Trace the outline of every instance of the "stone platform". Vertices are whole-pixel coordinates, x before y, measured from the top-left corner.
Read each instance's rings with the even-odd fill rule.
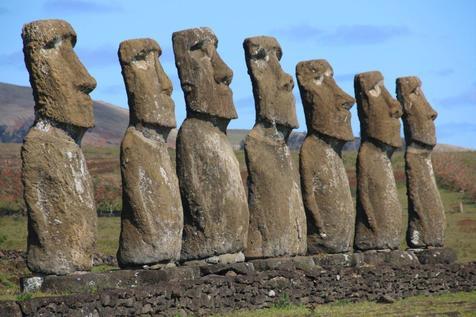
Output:
[[[216,266],[209,266],[210,271],[201,271],[201,277],[193,279],[163,281],[155,284],[125,289],[109,289],[65,296],[45,297],[16,302],[12,301],[0,302],[0,316],[130,316],[134,315],[149,316],[179,316],[194,315],[203,316],[243,309],[249,310],[270,307],[284,301],[295,304],[310,306],[342,300],[355,301],[369,300],[378,301],[383,299],[387,301],[417,295],[433,295],[451,292],[476,290],[476,262],[464,264],[453,263],[447,264],[387,265],[351,267],[336,266],[327,270],[317,265],[305,269],[301,260],[274,260],[264,266],[276,266],[276,269],[260,271],[255,269],[261,265],[245,263],[224,265],[220,268]],[[301,269],[294,268],[301,265]]]
[[[402,251],[398,250],[390,251],[370,251],[358,253],[334,254],[326,254],[311,256],[305,256],[257,259],[239,263],[230,263],[208,264],[199,261],[187,263],[183,266],[173,267],[157,267],[160,269],[118,270],[97,273],[83,272],[62,276],[53,275],[28,277],[21,279],[21,288],[23,292],[39,291],[53,293],[87,293],[94,291],[109,289],[125,289],[156,285],[167,282],[193,280],[213,275],[221,275],[234,276],[276,270],[294,271],[296,270],[307,271],[315,269],[334,270],[349,267],[371,267],[385,265],[398,267],[403,266],[418,266],[424,264],[452,264],[456,259],[454,251],[447,248],[437,248],[433,249]]]

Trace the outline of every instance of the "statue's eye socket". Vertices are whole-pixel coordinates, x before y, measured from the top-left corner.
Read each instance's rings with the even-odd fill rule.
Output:
[[[136,61],[146,60],[147,56],[148,56],[149,52],[142,52],[138,54],[134,57],[135,62]]]
[[[267,55],[267,53],[265,49],[261,48],[259,49],[258,49],[252,57],[254,59],[265,59]]]
[[[420,94],[420,90],[421,89],[417,88],[413,90],[412,93],[413,94],[417,95],[418,97]]]
[[[322,74],[318,74],[318,75],[314,77],[314,83],[317,85],[322,85],[324,79],[324,75]]]
[[[203,48],[204,42],[205,41],[199,41],[190,48],[190,51],[201,50]]]
[[[60,38],[56,38],[48,42],[44,45],[44,49],[52,49],[56,48],[60,46],[62,42],[62,39]]]

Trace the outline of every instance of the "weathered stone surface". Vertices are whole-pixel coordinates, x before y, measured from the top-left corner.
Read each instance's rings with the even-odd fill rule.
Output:
[[[288,271],[292,271],[296,270],[296,267],[291,257],[275,257],[277,258],[273,258],[259,259],[251,260],[250,263],[252,263],[256,271],[279,270]]]
[[[352,253],[342,253],[338,254],[320,254],[313,257],[315,264],[327,269],[329,268],[342,267],[348,267],[353,265],[354,264],[353,255]]]
[[[14,301],[2,301],[0,304],[0,316],[11,317],[21,317],[23,316],[19,305]]]
[[[176,153],[177,163],[177,170],[184,211],[184,224],[183,243],[181,259],[185,260],[200,259],[227,253],[235,253],[243,250],[246,245],[249,217],[248,207],[239,169],[239,164],[225,133],[212,122],[196,118],[187,118],[178,132]]]
[[[351,115],[349,110],[355,102],[355,99],[342,90],[337,84],[334,79],[334,71],[330,64],[325,60],[310,60],[298,63],[296,67],[296,75],[304,109],[308,131],[317,132],[336,139],[344,141],[353,141],[354,139],[351,124]]]
[[[419,260],[412,251],[390,250],[370,250],[363,252],[357,252],[353,254],[353,261],[352,266],[358,267],[369,266],[390,265],[400,267],[398,266],[413,265],[420,265]]]
[[[418,249],[412,249],[413,253],[417,256],[421,264],[449,264],[454,263],[457,259],[456,253],[454,250],[449,248],[437,247],[438,248]]]
[[[176,65],[184,94],[187,108],[187,112],[193,112],[200,113],[225,119],[234,119],[238,117],[232,99],[232,92],[229,86],[233,76],[233,72],[223,61],[216,50],[218,43],[218,39],[210,28],[194,28],[173,33],[172,39]]]
[[[88,292],[114,288],[123,289],[141,287],[149,285],[155,285],[170,281],[182,281],[199,278],[201,273],[199,267],[178,267],[176,268],[166,268],[158,270],[120,270],[108,272],[92,273],[77,273],[64,276],[60,276],[50,275],[43,278],[44,280],[39,290],[44,292],[61,293],[69,292],[74,293],[88,293]],[[26,278],[24,283],[33,278]],[[24,288],[24,292],[32,291]]]
[[[292,159],[283,134],[275,127],[263,123],[255,125],[245,140],[245,154],[248,171],[248,181],[250,217],[250,227],[248,235],[248,246],[244,254],[250,258],[268,257],[303,254],[306,252],[306,223],[299,183],[297,170],[293,165]]]
[[[178,182],[165,142],[146,137],[144,132],[133,127],[129,127],[121,144],[121,170],[123,181],[123,209],[121,215],[122,220],[120,241],[118,253],[118,261],[121,266],[138,266],[162,261],[179,259],[182,241],[183,213]]]
[[[308,239],[308,253],[312,254],[320,252],[339,253],[351,251],[354,237],[355,215],[355,209],[345,168],[342,159],[342,148],[347,141],[354,140],[350,122],[351,115],[349,110],[356,101],[340,89],[333,78],[333,70],[326,60],[312,60],[299,63],[296,67],[296,74],[306,117],[308,132],[300,151],[300,167],[302,194],[307,217]]]
[[[92,266],[96,235],[96,211],[92,183],[80,145],[81,139],[87,128],[94,125],[91,97],[87,94],[95,88],[96,83],[79,61],[73,50],[76,39],[74,31],[67,22],[59,20],[44,20],[30,23],[24,26],[22,34],[24,46],[25,62],[30,74],[30,80],[35,100],[35,122],[25,138],[22,150],[22,181],[24,185],[24,197],[28,214],[28,252],[27,265],[32,272],[51,274],[65,274],[80,270],[89,270]]]
[[[281,125],[291,128],[295,128],[299,127],[296,115],[294,95],[291,93],[294,86],[293,78],[281,68],[280,62],[282,55],[282,50],[279,43],[275,38],[266,36],[258,36],[245,39],[243,44],[248,72],[251,78],[257,118]]]
[[[118,53],[128,97],[128,101],[130,109],[130,117],[131,123],[135,124],[140,123],[144,125],[150,124],[160,126],[166,128],[176,128],[175,113],[175,106],[171,97],[172,89],[172,83],[164,71],[159,60],[162,51],[158,43],[154,40],[145,38],[146,39],[134,39],[121,42]]]
[[[246,39],[243,44],[249,74],[252,81],[256,112],[256,124],[246,138],[244,146],[246,163],[248,171],[248,201],[250,212],[250,226],[248,236],[248,245],[244,255],[249,258],[253,258],[297,255],[306,253],[306,225],[305,214],[300,191],[298,171],[293,165],[289,149],[286,143],[292,128],[297,127],[294,98],[292,91],[294,84],[291,76],[282,70],[279,61],[282,55],[281,49],[275,38],[261,36]]]
[[[315,305],[343,300],[362,301],[376,301],[383,297],[397,299],[418,295],[439,294],[460,291],[474,291],[476,287],[476,262],[465,264],[447,264],[414,266],[392,266],[384,265],[376,267],[315,269],[306,271],[296,270],[273,270],[261,272],[257,271],[235,276],[224,276],[210,275],[195,279],[164,281],[151,285],[126,289],[114,289],[84,294],[30,299],[16,303],[21,309],[23,316],[48,316],[52,315],[67,316],[112,316],[116,315],[127,316],[144,313],[156,316],[165,316],[190,315],[206,316],[214,314],[223,314],[241,309],[255,309],[274,306],[282,302],[284,297],[291,303],[302,305]],[[15,305],[10,302],[0,302],[0,312],[3,307]]]
[[[229,264],[243,262],[245,261],[245,257],[243,253],[244,252],[239,251],[241,252],[230,254],[229,253],[213,256],[205,259],[206,264]]]
[[[396,79],[397,97],[403,107],[403,120],[406,144],[405,163],[405,168],[407,183],[408,211],[409,215],[407,231],[407,242],[410,247],[414,248],[443,246],[446,221],[444,209],[434,176],[431,158],[431,152],[436,143],[435,128],[434,121],[437,115],[426,99],[421,89],[421,81],[416,77],[404,77]]]
[[[419,149],[413,145],[407,148],[405,155],[407,186],[408,208],[408,213],[407,242],[408,246],[414,248],[431,246],[436,247],[443,246],[444,242],[444,233],[446,226],[446,219],[444,209],[434,175],[431,159],[431,152],[426,149]]]
[[[227,275],[225,274],[231,271],[240,274],[248,274],[254,271],[254,267],[252,263],[234,263],[232,264],[224,264],[210,265],[206,265],[200,266],[200,271],[202,276],[211,274],[222,275]]]
[[[182,241],[183,212],[178,182],[173,164],[170,160],[166,141],[169,130],[175,126],[174,103],[170,97],[172,90],[171,82],[163,70],[158,59],[161,51],[159,45],[154,41],[147,38],[122,42],[119,49],[119,54],[124,80],[128,94],[131,121],[121,145],[121,167],[123,195],[123,209],[121,215],[121,232],[117,257],[120,267],[139,266],[179,259]]]
[[[89,74],[79,60],[73,49],[76,43],[76,34],[70,24],[61,20],[38,20],[25,25],[22,32],[25,59],[25,63],[30,75],[30,81],[35,101],[35,111],[38,116],[51,119],[59,123],[71,124],[79,127],[90,128],[94,126],[93,102],[88,94],[97,86],[95,80]]]
[[[246,263],[252,263],[256,271],[277,270],[291,271],[298,270],[306,271],[315,268],[319,268],[314,261],[313,257],[307,256],[297,256],[293,257],[282,257],[259,259],[252,260]]]
[[[232,98],[232,93],[229,85],[232,79],[232,72],[216,52],[217,38],[209,28],[198,28],[173,33],[172,37],[176,63],[187,107],[187,118],[182,125],[177,135],[176,158],[177,172],[184,211],[184,224],[183,243],[181,260],[194,260],[207,258],[217,255],[240,252],[246,247],[249,217],[245,191],[241,179],[239,165],[231,145],[226,136],[226,128],[230,120],[237,117]]]
[[[436,145],[436,138],[434,121],[437,117],[437,113],[428,102],[421,88],[422,84],[419,78],[414,76],[407,77],[401,77],[396,79],[396,90],[397,98],[400,102],[403,108],[403,113],[402,118],[404,126],[405,137],[408,147],[412,143],[418,143],[427,146],[431,148]]]
[[[358,111],[361,127],[361,143],[357,160],[357,213],[354,245],[357,250],[397,249],[400,244],[400,236],[403,224],[402,209],[399,200],[394,176],[390,159],[395,149],[401,145],[399,119],[402,114],[401,107],[397,100],[393,99],[383,84],[383,76],[378,72],[369,72],[356,75],[354,81],[355,94],[357,99]]]
[[[32,277],[20,278],[20,287],[21,291],[26,293],[31,292],[39,291],[41,288],[44,281],[44,277],[42,276],[34,276]]]
[[[358,106],[358,112],[361,129],[361,139],[366,140],[371,139],[376,140],[395,148],[402,147],[402,141],[400,135],[400,121],[399,119],[402,115],[402,108],[399,102],[392,97],[384,85],[384,79],[381,73],[377,71],[363,73],[357,74],[354,79],[354,84],[355,94]]]
[[[28,213],[28,251],[27,264],[30,270],[34,272],[50,274],[65,274],[77,271],[88,270],[92,267],[96,236],[96,224],[97,220],[92,181],[86,165],[86,161],[80,147],[72,137],[76,132],[43,119],[39,119],[36,124],[32,127],[25,138],[21,153],[22,157],[22,179],[24,186],[24,197]]]
[[[24,186],[24,197],[28,212],[28,254],[27,263],[29,268],[34,272],[50,274],[65,274],[80,270],[88,270],[92,267],[93,261],[92,257],[95,247],[97,217],[94,198],[92,181],[86,166],[86,162],[80,147],[64,129],[56,127],[53,123],[40,119],[27,135],[22,148],[22,179]]]

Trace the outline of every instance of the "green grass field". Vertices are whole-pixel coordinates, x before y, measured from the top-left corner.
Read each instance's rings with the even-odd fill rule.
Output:
[[[416,296],[396,301],[390,304],[381,304],[373,302],[364,302],[352,303],[344,301],[322,305],[319,305],[309,308],[301,306],[290,305],[286,303],[280,303],[271,308],[249,311],[239,311],[227,314],[214,316],[235,317],[313,317],[337,317],[358,316],[362,317],[381,316],[417,316],[421,317],[426,316],[476,316],[476,291],[466,293],[462,292],[447,294],[436,296]]]

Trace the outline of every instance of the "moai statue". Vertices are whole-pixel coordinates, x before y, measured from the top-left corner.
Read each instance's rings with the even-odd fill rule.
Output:
[[[294,97],[292,91],[294,84],[292,77],[283,71],[280,65],[282,50],[276,39],[272,37],[260,36],[245,39],[243,44],[248,72],[252,83],[256,112],[256,123],[245,139],[244,147],[246,163],[248,171],[248,201],[250,212],[250,226],[248,234],[248,244],[245,254],[247,258],[255,258],[298,255],[306,253],[306,219],[300,190],[298,170],[294,167],[290,151],[286,143],[292,130],[298,127]]]
[[[354,139],[352,130],[350,109],[356,101],[338,87],[333,77],[333,70],[330,64],[325,60],[311,60],[298,63],[296,67],[296,74],[305,113],[308,132],[300,151],[300,169],[303,198],[307,217],[308,234],[307,238],[308,252],[312,254],[321,252],[330,253],[339,253],[351,251],[353,246],[355,219],[356,214],[349,184],[342,158],[342,149],[345,143]]]
[[[408,224],[406,237],[408,246],[412,248],[441,247],[443,246],[446,221],[444,209],[436,183],[431,160],[431,152],[436,143],[435,128],[434,121],[438,115],[426,99],[421,89],[421,82],[418,77],[403,77],[397,79],[396,84],[397,97],[403,107],[403,120],[406,145],[405,162],[405,168],[407,184],[408,210]]]
[[[178,182],[174,167],[170,159],[167,147],[167,137],[171,129],[176,126],[174,104],[171,98],[172,86],[159,61],[161,49],[157,42],[151,39],[137,39],[121,42],[118,53],[128,97],[130,112],[130,125],[126,132],[121,145],[121,166],[123,197],[123,209],[121,215],[121,234],[117,257],[120,267],[132,267],[179,259],[182,241],[183,212]]]
[[[216,49],[218,41],[214,33],[208,28],[195,28],[174,33],[172,38],[176,64],[185,98],[187,111],[187,117],[177,134],[176,163],[184,214],[184,228],[181,260],[205,259],[217,255],[240,253],[237,258],[242,258],[242,252],[246,245],[249,217],[245,191],[241,179],[239,164],[232,147],[226,135],[226,129],[230,120],[238,117],[232,101],[232,92],[229,86],[232,79],[232,72],[217,53]]]
[[[81,63],[73,49],[76,42],[76,34],[70,24],[61,20],[42,20],[26,24],[23,28],[22,35],[24,47],[25,64],[29,72],[35,103],[35,121],[25,138],[21,153],[22,157],[22,181],[24,185],[24,197],[28,214],[28,247],[27,264],[30,270],[37,273],[62,275],[91,269],[93,262],[92,257],[95,249],[97,216],[92,183],[80,145],[83,136],[87,129],[94,126],[93,104],[89,94],[97,84]]]
[[[357,74],[354,79],[354,85],[361,130],[361,143],[357,159],[357,207],[356,228],[354,245],[357,250],[381,250],[396,249],[400,246],[401,234],[403,227],[402,210],[399,200],[394,176],[391,163],[391,156],[396,149],[402,146],[400,135],[400,119],[402,112],[399,102],[392,97],[384,86],[383,76],[377,71]]]

